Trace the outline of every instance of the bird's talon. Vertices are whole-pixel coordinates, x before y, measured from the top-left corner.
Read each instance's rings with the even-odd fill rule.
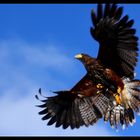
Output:
[[[116,102],[120,105],[121,104],[121,100],[119,95],[117,95],[115,96]]]
[[[100,94],[101,92],[102,91],[97,91],[97,94]]]
[[[121,91],[121,89],[122,88],[118,86],[117,93],[121,94],[122,89]]]
[[[95,86],[99,89],[102,89],[103,87],[103,85],[99,83],[100,84],[98,84]]]

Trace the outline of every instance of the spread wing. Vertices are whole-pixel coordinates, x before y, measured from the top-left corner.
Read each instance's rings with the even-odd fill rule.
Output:
[[[59,127],[61,126],[65,129],[70,126],[72,128],[70,129],[78,128],[83,125],[88,126],[93,124],[97,122],[105,113],[108,107],[108,105],[109,99],[105,96],[102,94],[96,94],[97,90],[96,85],[92,82],[88,76],[89,75],[85,75],[71,90],[67,91],[61,91],[53,92],[57,94],[57,95],[52,97],[48,97],[44,100],[40,100],[44,103],[43,104],[38,106],[44,109],[38,113],[41,115],[44,115],[42,119],[42,120],[46,120],[49,119],[48,123],[46,124],[51,125],[55,123],[55,127]],[[87,96],[87,95],[91,94],[92,92],[92,96]],[[41,90],[39,90],[40,95],[41,94]],[[83,95],[87,94],[84,97]]]
[[[136,80],[128,81],[124,79],[126,85],[126,89],[129,94],[131,98],[130,100],[130,104],[131,104],[129,108],[125,108],[124,105],[117,105],[113,103],[116,102],[116,101],[109,91],[104,91],[97,94],[98,88],[97,90],[96,84],[91,81],[89,76],[85,75],[71,90],[65,91],[59,91],[53,92],[57,94],[56,96],[49,97],[45,97],[46,99],[40,101],[44,103],[41,105],[37,106],[43,109],[38,114],[43,115],[42,120],[49,120],[47,124],[48,125],[56,124],[55,125],[55,127],[59,127],[62,126],[64,130],[65,129],[69,127],[71,127],[71,129],[78,128],[83,125],[87,126],[92,125],[97,122],[100,118],[104,118],[105,122],[109,121],[111,126],[112,127],[116,126],[117,129],[119,124],[121,124],[123,128],[125,126],[127,127],[135,122],[135,119],[134,112],[139,113],[140,100],[139,97],[140,91],[139,89],[140,85],[140,81]],[[41,89],[39,89],[39,93],[41,94]],[[36,94],[36,98],[40,100],[37,95]]]
[[[136,30],[132,28],[132,26],[134,22],[134,20],[129,20],[129,19],[128,15],[126,15],[121,18],[123,9],[122,7],[117,7],[117,5],[115,4],[106,4],[104,10],[101,4],[98,4],[97,13],[97,14],[92,10],[91,14],[93,25],[90,30],[91,32],[92,37],[99,42],[99,50],[97,58],[98,59],[107,67],[113,69],[118,75],[122,77],[124,76],[133,78],[134,69],[136,65],[138,53],[138,46],[137,48],[138,43],[138,39],[135,35]]]

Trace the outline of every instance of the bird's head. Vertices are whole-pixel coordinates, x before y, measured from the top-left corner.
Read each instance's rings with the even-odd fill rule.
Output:
[[[86,54],[81,53],[76,55],[75,54],[75,58],[81,61],[82,62],[88,61],[86,60],[90,58],[90,56]]]
[[[92,65],[94,65],[96,61],[96,59],[91,57],[92,56],[90,56],[86,54],[80,53],[82,54],[79,54],[75,55],[75,58],[81,61],[87,70],[87,66]]]

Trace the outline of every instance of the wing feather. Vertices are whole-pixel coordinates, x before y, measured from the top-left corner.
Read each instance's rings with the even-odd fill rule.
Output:
[[[138,50],[138,39],[135,35],[136,30],[132,28],[133,24],[134,24],[134,20],[129,20],[129,16],[127,15],[122,16],[123,12],[123,8],[121,7],[117,7],[117,5],[115,4],[106,4],[103,12],[102,8],[103,9],[101,5],[102,4],[98,5],[97,14],[94,11],[94,14],[90,14],[93,20],[93,27],[91,27],[90,31],[93,38],[98,41],[100,46],[99,48],[99,52],[97,57],[105,66],[110,68],[114,70],[118,75],[122,77],[124,76],[133,78],[134,76],[134,69],[136,65],[137,61],[136,62],[137,56],[134,56],[129,59],[125,56],[121,54],[130,51],[137,54]],[[102,15],[101,13],[102,10]],[[127,68],[124,67],[126,66]]]

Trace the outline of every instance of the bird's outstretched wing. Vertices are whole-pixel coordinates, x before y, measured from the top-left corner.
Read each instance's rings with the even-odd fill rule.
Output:
[[[49,119],[48,125],[51,125],[55,123],[55,127],[59,127],[61,126],[65,129],[70,126],[72,128],[70,129],[78,128],[83,125],[87,126],[91,125],[95,123],[100,119],[98,118],[102,118],[106,111],[108,107],[108,103],[109,101],[108,97],[102,94],[97,94],[97,89],[95,84],[89,79],[88,75],[85,75],[71,90],[67,91],[61,91],[53,92],[57,94],[57,95],[52,97],[48,97],[44,100],[40,100],[45,103],[42,103],[44,104],[37,106],[43,108],[43,110],[39,112],[40,115],[44,115],[42,119],[42,120],[46,120]],[[41,88],[39,91],[40,95],[41,93]],[[37,94],[36,97],[38,98]],[[91,95],[92,92],[92,97]]]
[[[117,105],[114,96],[112,96],[108,90],[103,90],[98,93],[98,89],[96,84],[91,81],[88,75],[85,75],[71,90],[65,91],[57,91],[55,92],[57,95],[50,97],[45,97],[46,99],[40,101],[44,104],[40,105],[37,106],[43,109],[39,113],[40,115],[44,115],[41,120],[49,120],[47,124],[47,125],[51,125],[55,123],[55,127],[59,127],[62,126],[64,130],[65,129],[69,127],[71,127],[71,129],[78,128],[81,126],[87,126],[92,125],[97,122],[100,118],[104,118],[105,122],[109,121],[112,128],[114,125],[117,129],[120,123],[122,127],[130,125],[134,123],[135,119],[134,112],[139,113],[140,101],[139,97],[140,93],[140,81],[138,80],[130,80],[124,79],[124,81],[126,88],[127,92],[129,95],[129,107],[125,108],[123,104]],[[124,95],[122,95],[122,99],[123,98],[127,97]],[[41,89],[39,89],[39,93],[41,94]],[[40,100],[37,95],[36,94],[36,98]]]
[[[118,75],[122,77],[124,76],[133,78],[134,68],[136,65],[138,53],[137,54],[138,49],[137,44],[138,46],[138,39],[135,35],[136,30],[132,28],[132,26],[134,22],[134,20],[129,20],[128,14],[122,17],[122,13],[123,9],[122,7],[117,7],[117,5],[115,4],[106,4],[104,10],[102,5],[98,4],[97,10],[97,14],[92,10],[91,14],[93,25],[90,29],[92,37],[99,42],[99,46],[100,45],[98,54],[97,59],[99,59],[106,67],[110,68],[115,71]]]

